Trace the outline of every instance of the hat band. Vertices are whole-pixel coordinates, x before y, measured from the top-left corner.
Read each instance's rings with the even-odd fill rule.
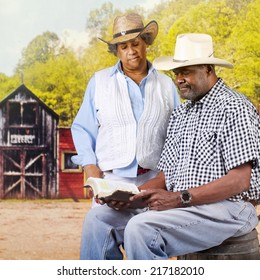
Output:
[[[140,29],[134,29],[126,31],[122,31],[113,35],[113,37],[114,39],[119,37],[122,36],[133,33],[140,32],[144,29],[142,28],[138,28]]]

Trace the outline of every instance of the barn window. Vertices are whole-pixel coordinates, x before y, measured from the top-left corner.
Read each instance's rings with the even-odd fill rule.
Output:
[[[62,157],[61,168],[63,172],[82,172],[82,170],[81,166],[74,164],[71,159],[72,156],[77,155],[77,153],[72,151],[66,151],[62,152]]]
[[[9,126],[32,126],[37,125],[38,121],[38,113],[37,115],[38,110],[37,103],[32,101],[20,102],[15,102],[11,101],[13,102],[9,102],[9,114],[8,112],[9,120]]]

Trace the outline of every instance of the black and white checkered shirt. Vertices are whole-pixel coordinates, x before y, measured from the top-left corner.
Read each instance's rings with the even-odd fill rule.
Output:
[[[165,145],[157,168],[165,173],[167,190],[178,191],[199,186],[222,177],[230,170],[246,162],[252,161],[253,167],[251,181],[251,186],[248,192],[242,193],[231,198],[233,200],[243,199],[258,200],[260,196],[260,119],[255,108],[245,96],[230,89],[219,79],[210,92],[197,102],[188,101],[178,107],[173,113],[170,120]]]

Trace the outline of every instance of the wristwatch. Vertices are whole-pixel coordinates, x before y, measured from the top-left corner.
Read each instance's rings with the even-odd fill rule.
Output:
[[[182,192],[181,190],[180,198],[183,206],[185,207],[189,206],[191,201],[192,201],[192,195],[187,191],[189,190],[183,190]]]

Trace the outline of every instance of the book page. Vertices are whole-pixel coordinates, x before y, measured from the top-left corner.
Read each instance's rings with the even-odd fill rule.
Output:
[[[134,194],[136,194],[140,192],[136,185],[135,184],[127,183],[120,181],[116,181],[98,178],[89,177],[86,183],[86,184],[92,188],[95,196],[100,196],[101,193],[103,195],[101,196],[109,195],[116,191],[117,190],[125,191]]]
[[[120,181],[116,181],[98,178],[89,177],[86,183],[86,187],[91,187],[93,191],[95,199],[96,198],[101,199],[108,203],[111,201],[115,201],[129,203],[129,198],[134,195],[139,193],[140,192],[138,188],[135,184],[127,183]],[[131,202],[131,208],[142,208],[146,207],[142,200],[139,200]]]

